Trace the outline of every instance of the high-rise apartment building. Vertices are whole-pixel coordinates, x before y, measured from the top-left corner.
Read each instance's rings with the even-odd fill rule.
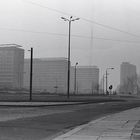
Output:
[[[56,57],[57,58],[34,58],[33,61],[33,90],[49,92],[50,93],[62,93],[66,94],[67,92],[67,84],[68,72],[67,65],[68,67],[68,62],[66,58]],[[82,94],[91,93],[89,94],[93,93],[93,94],[98,92],[99,84],[99,69],[95,66],[78,66],[77,69],[76,80],[77,84],[76,89],[77,87],[77,93],[84,93]],[[30,81],[30,59],[25,59],[24,66],[24,73],[25,71],[24,78],[24,88],[29,89]],[[75,73],[75,67],[71,66],[70,67],[70,93],[74,93]]]
[[[99,68],[96,66],[77,66],[76,75],[76,93],[77,93],[88,94],[86,93],[91,94],[98,93],[99,87]]]
[[[127,62],[123,62],[120,67],[120,91],[124,93],[129,93],[133,94],[131,93],[136,93],[137,81],[137,79],[136,66]]]
[[[44,91],[52,93],[67,93],[67,70],[68,62],[66,58],[59,58],[55,57],[57,58],[34,58],[33,61],[33,90],[37,90]],[[30,59],[25,59],[24,66],[24,72],[25,70],[24,79],[24,86],[25,88],[29,89],[30,77]],[[72,89],[71,87],[70,89]],[[71,90],[70,91],[71,93]]]
[[[18,47],[22,47],[20,45],[12,44],[1,44],[0,47],[0,88],[22,88],[23,84],[24,65],[24,50]]]

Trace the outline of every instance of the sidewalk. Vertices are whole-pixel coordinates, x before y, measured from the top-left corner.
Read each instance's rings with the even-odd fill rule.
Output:
[[[118,113],[106,116],[106,117],[101,118],[94,121],[92,121],[87,124],[79,126],[74,129],[70,131],[65,134],[59,136],[52,140],[140,140],[140,121],[139,123],[140,117],[140,108],[134,108],[136,109],[132,109],[128,110]]]

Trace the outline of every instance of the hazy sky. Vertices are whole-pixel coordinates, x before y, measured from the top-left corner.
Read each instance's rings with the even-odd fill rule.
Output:
[[[71,52],[71,59],[73,65],[75,62],[79,62],[79,65],[97,65],[100,69],[100,76],[101,78],[107,67],[114,67],[115,70],[110,71],[109,79],[109,83],[113,83],[115,87],[119,84],[119,75],[120,65],[122,61],[127,61],[133,64],[136,64],[138,73],[139,75],[140,65],[139,57],[140,55],[140,45],[139,41],[140,35],[140,0],[0,0],[0,44],[9,43],[13,43],[17,44],[22,45],[26,52],[26,57],[29,57],[29,52],[27,51],[30,47],[34,47],[34,57],[67,57],[68,37],[68,23],[63,21],[60,17],[65,16],[63,17],[69,18],[69,15],[73,15],[75,19],[77,17],[82,18],[78,21],[72,22]],[[87,19],[93,21],[119,29],[136,35],[136,36],[110,29],[87,21],[82,19]],[[76,37],[72,35],[78,35],[81,37]],[[104,40],[106,39],[112,39],[110,40]],[[90,38],[93,36],[93,39]],[[103,38],[105,39],[98,39]]]

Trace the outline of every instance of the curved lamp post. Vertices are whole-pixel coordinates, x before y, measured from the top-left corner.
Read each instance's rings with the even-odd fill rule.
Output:
[[[105,94],[104,89],[104,85],[106,84],[104,84],[106,76],[106,74],[103,74],[103,94]]]
[[[32,81],[33,77],[32,79],[33,75],[33,49],[32,46],[30,50],[27,51],[30,51],[31,55],[30,53],[31,56],[30,57],[30,96],[29,101],[32,101]]]
[[[76,86],[77,83],[77,79],[76,81],[77,77],[77,68],[76,70],[77,67],[76,66],[78,65],[78,61],[77,63],[76,61],[75,66],[74,79],[74,94],[76,94],[76,90],[77,84]]]

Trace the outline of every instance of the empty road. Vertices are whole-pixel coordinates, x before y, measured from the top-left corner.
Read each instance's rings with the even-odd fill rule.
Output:
[[[26,108],[20,107],[0,107],[0,140],[49,140],[55,137],[60,134],[64,133],[73,128],[79,125],[86,123],[90,121],[106,115],[124,110],[135,107],[140,106],[140,105],[139,101],[130,101],[126,102],[114,102],[90,104],[76,105],[59,106],[37,107]],[[6,117],[7,115],[7,119],[5,119]]]

